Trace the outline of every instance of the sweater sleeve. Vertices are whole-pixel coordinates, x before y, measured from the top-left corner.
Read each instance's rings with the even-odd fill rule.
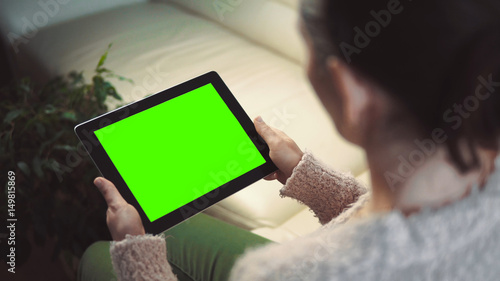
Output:
[[[149,234],[136,236],[126,235],[126,239],[117,242],[115,241],[111,242],[110,251],[113,267],[117,275],[117,279],[121,281],[172,281],[177,280],[167,260],[166,243],[163,236],[154,236]]]
[[[367,192],[367,189],[363,186],[351,175],[347,173],[332,170],[327,167],[317,159],[308,151],[306,151],[298,165],[295,167],[291,176],[280,191],[280,196],[293,198],[306,205],[313,211],[318,218],[321,224],[325,224],[332,220],[357,201],[359,197]]]

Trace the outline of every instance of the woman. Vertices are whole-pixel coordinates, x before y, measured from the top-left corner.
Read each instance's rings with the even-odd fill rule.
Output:
[[[498,280],[500,272],[500,159],[495,162],[498,152],[500,125],[500,3],[493,0],[474,1],[470,0],[417,1],[379,0],[303,1],[301,30],[309,48],[308,78],[342,136],[365,149],[372,179],[372,190],[369,194],[353,178],[325,167],[308,150],[304,153],[283,133],[266,125],[259,117],[254,121],[257,130],[270,146],[270,156],[280,170],[267,179],[277,179],[284,184],[281,194],[295,198],[309,206],[324,226],[312,234],[281,245],[272,244],[247,252],[235,265],[230,276],[234,280]],[[108,203],[108,226],[115,241],[111,249],[115,270],[123,280],[176,280],[165,257],[164,238],[145,235],[136,210],[125,202],[109,181],[98,177],[95,182]]]

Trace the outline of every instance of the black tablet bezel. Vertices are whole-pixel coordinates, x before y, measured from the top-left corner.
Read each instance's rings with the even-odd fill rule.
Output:
[[[269,149],[266,143],[257,133],[253,123],[217,73],[212,71],[180,84],[102,115],[80,124],[75,127],[75,132],[96,166],[104,177],[113,182],[125,200],[136,208],[141,218],[147,233],[158,234],[170,228],[225,198],[231,195],[277,170],[275,166],[269,157]],[[245,131],[261,154],[266,162],[258,167],[200,197],[185,205],[152,222],[148,218],[95,135],[95,131],[183,94],[187,93],[210,83],[211,83]]]

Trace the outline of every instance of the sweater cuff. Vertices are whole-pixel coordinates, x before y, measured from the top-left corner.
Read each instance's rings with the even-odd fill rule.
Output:
[[[367,191],[351,174],[332,170],[313,156],[312,153],[306,150],[299,164],[295,167],[291,176],[280,191],[280,196],[293,198],[306,205],[313,211],[318,218],[321,224],[325,224],[335,217],[342,213],[345,209],[349,207],[363,194]]]
[[[111,241],[110,251],[113,267],[119,280],[123,281],[140,280],[155,280],[170,281],[177,280],[170,267],[167,260],[166,243],[163,236],[154,236],[149,234],[134,236],[127,234],[125,239],[117,242]]]

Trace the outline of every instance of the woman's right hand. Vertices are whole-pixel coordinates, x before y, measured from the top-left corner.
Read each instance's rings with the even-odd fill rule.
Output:
[[[291,175],[293,170],[298,164],[303,156],[303,152],[301,150],[293,140],[280,130],[269,126],[264,122],[260,116],[254,119],[254,124],[256,129],[259,134],[265,141],[268,145],[270,149],[270,157],[279,170],[276,172],[265,177],[266,180],[272,180],[277,179],[283,184],[285,184],[287,180]]]

